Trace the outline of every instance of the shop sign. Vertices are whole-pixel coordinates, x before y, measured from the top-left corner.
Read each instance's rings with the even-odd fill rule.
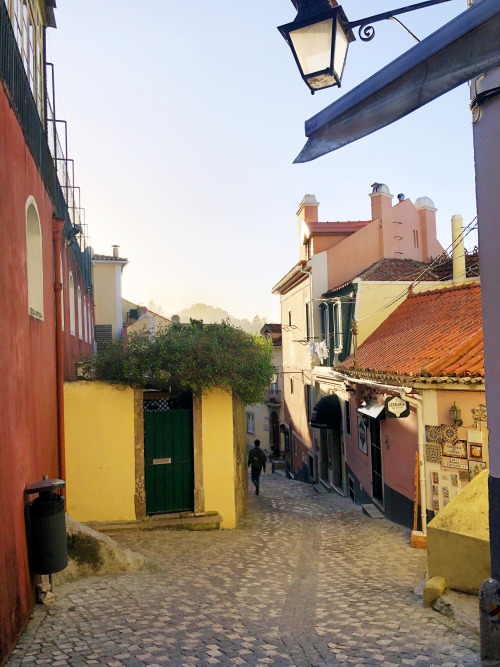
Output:
[[[456,458],[467,459],[467,445],[464,441],[459,441],[455,443],[449,442],[443,442],[442,446],[443,450],[443,455]]]
[[[463,459],[456,457],[447,457],[443,456],[441,464],[442,466],[447,467],[465,470],[469,470],[469,466],[467,461],[464,462]]]
[[[404,418],[410,415],[410,407],[408,402],[399,397],[389,397],[385,399],[386,417],[389,418]]]

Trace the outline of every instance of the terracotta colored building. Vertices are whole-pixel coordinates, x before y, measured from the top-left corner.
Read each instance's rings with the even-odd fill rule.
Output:
[[[25,516],[27,501],[25,488],[46,474],[50,477],[64,477],[64,450],[62,394],[63,378],[73,376],[75,357],[93,352],[93,309],[89,254],[85,247],[85,226],[80,220],[65,156],[56,149],[59,158],[56,162],[51,151],[57,142],[52,106],[46,96],[47,82],[44,47],[46,27],[55,27],[53,1],[29,0],[23,3],[0,3],[0,190],[0,240],[4,256],[0,266],[0,286],[7,323],[0,339],[0,374],[3,384],[1,415],[2,431],[0,454],[0,612],[0,662],[6,658],[24,627],[34,604],[34,574],[30,571]]]

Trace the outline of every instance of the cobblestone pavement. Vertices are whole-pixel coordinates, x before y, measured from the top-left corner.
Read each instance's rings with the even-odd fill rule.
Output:
[[[113,667],[152,665],[334,665],[412,665],[425,666],[478,665],[478,638],[434,611],[424,608],[412,589],[425,576],[425,552],[409,548],[409,532],[385,520],[370,520],[350,501],[333,494],[319,494],[310,486],[269,474],[263,479],[261,496],[249,495],[249,515],[238,530],[204,533],[167,531],[120,533],[117,541],[148,556],[155,564],[155,571],[129,575],[118,575],[82,580],[58,587],[56,605],[38,608],[8,665],[66,665],[105,664]]]

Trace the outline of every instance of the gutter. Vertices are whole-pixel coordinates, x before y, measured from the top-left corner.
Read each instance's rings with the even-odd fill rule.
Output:
[[[55,320],[56,367],[57,420],[58,450],[59,469],[58,474],[60,479],[66,480],[65,443],[64,406],[64,365],[63,350],[61,297],[62,287],[61,262],[61,246],[64,220],[53,216],[53,233],[54,265]]]

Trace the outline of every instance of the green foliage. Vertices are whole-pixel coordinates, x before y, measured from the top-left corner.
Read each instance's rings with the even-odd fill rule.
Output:
[[[205,324],[199,320],[191,320],[189,325],[173,325],[160,331],[153,336],[147,332],[133,333],[125,341],[102,348],[95,357],[84,362],[83,371],[88,377],[118,383],[135,385],[167,391],[177,392],[189,390],[196,394],[211,388],[231,388],[247,403],[257,403],[262,401],[264,392],[271,382],[274,371],[272,360],[272,343],[264,338],[250,335],[232,326],[226,321],[219,324]]]

